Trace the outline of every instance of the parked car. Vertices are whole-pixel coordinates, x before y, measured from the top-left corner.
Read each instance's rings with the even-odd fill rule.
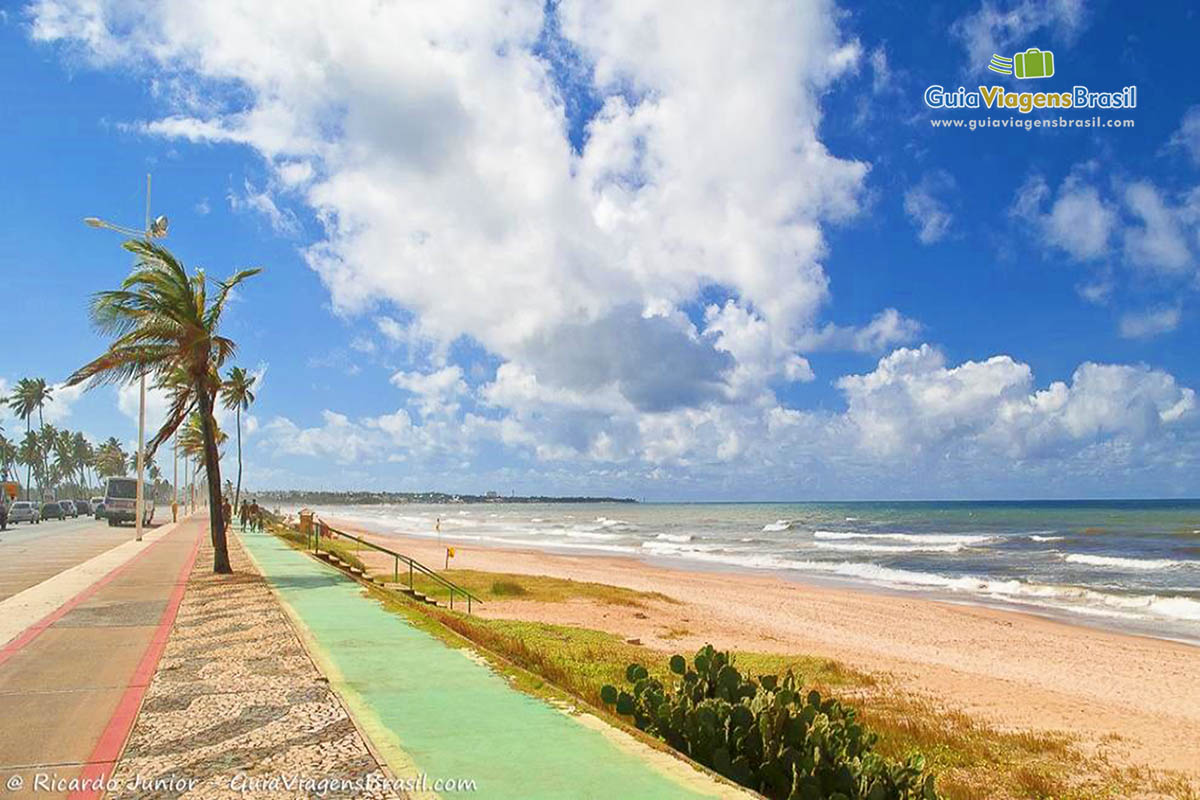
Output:
[[[13,524],[20,522],[35,523],[39,523],[41,518],[38,508],[33,502],[27,501],[17,501],[12,503],[9,509],[9,522]]]
[[[76,510],[80,516],[92,516],[92,510],[89,501],[76,499],[78,500],[73,500]]]
[[[115,526],[123,522],[134,522],[136,518],[136,499],[137,479],[129,477],[109,477],[106,482],[105,503],[105,515],[110,526]],[[143,500],[143,524],[147,525],[152,522],[155,510],[155,504],[152,496],[145,496]]]
[[[57,501],[63,512],[64,518],[78,517],[78,512],[72,500],[61,500]]]
[[[48,502],[42,505],[40,513],[41,518],[46,520],[53,519],[64,520],[65,516],[64,510],[58,502]]]
[[[91,498],[90,503],[95,520],[103,519],[105,515],[105,498],[102,496],[99,496]]]

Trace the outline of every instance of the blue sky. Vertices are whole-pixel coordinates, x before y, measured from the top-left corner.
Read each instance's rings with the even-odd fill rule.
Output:
[[[1200,105],[1186,60],[1199,23],[1189,3],[1162,3],[1136,16],[1109,2],[743,4],[675,17],[655,4],[556,3],[455,9],[350,2],[335,20],[308,6],[171,5],[44,0],[5,13],[0,25],[0,98],[4,103],[0,259],[6,264],[3,387],[28,374],[57,382],[103,347],[85,319],[89,293],[117,281],[129,265],[116,236],[82,226],[85,215],[140,224],[146,172],[154,173],[153,210],[171,217],[170,248],[218,277],[246,265],[266,268],[236,299],[225,324],[262,384],[245,433],[250,485],[624,494],[660,499],[1193,496],[1200,492],[1196,297],[1200,282]],[[1138,89],[1138,107],[1097,112],[1133,128],[934,130],[931,118],[1021,118],[1013,111],[930,111],[921,99],[929,84],[1031,91]],[[96,438],[136,436],[131,391],[61,392],[51,418]],[[1055,77],[1025,82],[986,71],[987,58],[1032,47],[1055,52]]]

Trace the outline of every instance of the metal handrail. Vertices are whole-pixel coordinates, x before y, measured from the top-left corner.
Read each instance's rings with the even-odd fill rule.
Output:
[[[394,558],[394,582],[399,583],[399,564],[402,560],[408,567],[408,584],[410,591],[413,590],[414,570],[430,578],[449,590],[449,607],[453,610],[455,592],[467,599],[467,613],[471,613],[472,602],[483,603],[482,599],[412,558],[355,535],[337,529],[320,519],[314,513],[312,524],[314,552],[319,552],[320,535],[324,531],[354,541],[380,552],[390,555]]]

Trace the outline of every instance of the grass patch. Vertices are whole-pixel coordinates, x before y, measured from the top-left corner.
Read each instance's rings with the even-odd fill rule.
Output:
[[[437,573],[483,600],[512,600],[550,602],[566,602],[572,600],[587,600],[607,604],[641,608],[650,603],[677,603],[672,598],[657,592],[646,592],[599,583],[578,581],[547,576],[491,572],[462,569],[448,569]],[[428,577],[417,574],[412,578],[415,590],[440,599],[447,594],[446,589]],[[373,574],[390,581],[396,577],[394,570],[376,570]],[[407,573],[401,567],[399,580],[407,584]]]

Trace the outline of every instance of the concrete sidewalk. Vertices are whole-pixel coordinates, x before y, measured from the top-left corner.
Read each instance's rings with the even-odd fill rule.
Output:
[[[194,517],[162,531],[156,540],[129,553],[124,561],[105,561],[106,573],[92,574],[86,586],[73,585],[66,599],[46,591],[57,600],[53,608],[0,647],[0,746],[0,782],[7,796],[36,792],[39,796],[71,794],[73,780],[107,774],[125,742],[171,628],[201,537],[207,535],[207,519]]]

